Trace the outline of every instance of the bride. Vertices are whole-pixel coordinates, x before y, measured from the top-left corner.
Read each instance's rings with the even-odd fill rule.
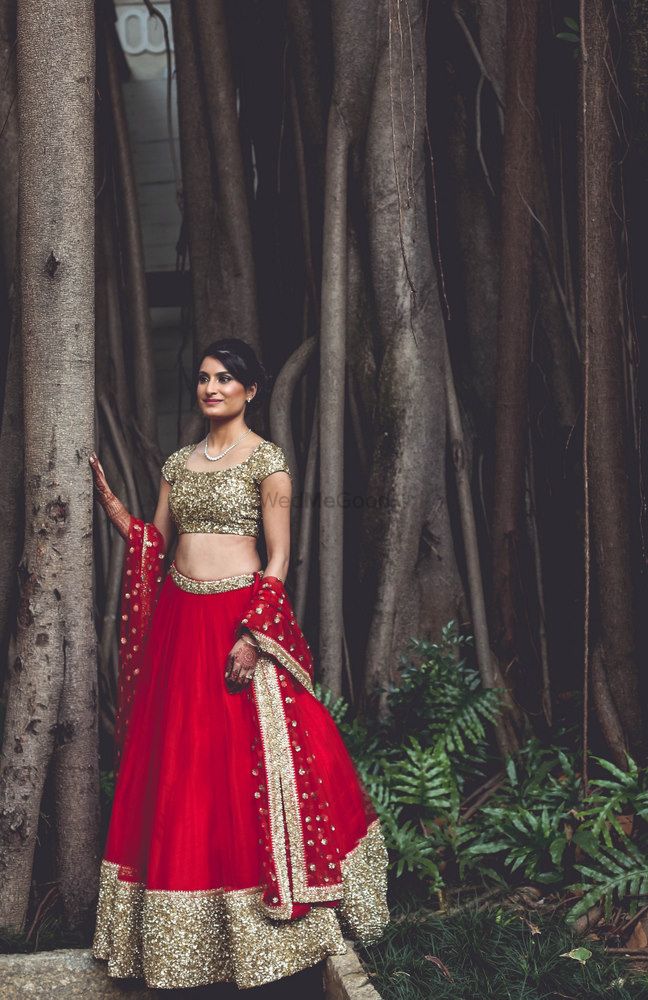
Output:
[[[122,584],[118,694],[115,729],[117,778],[109,828],[102,859],[93,955],[106,961],[109,976],[144,978],[150,988],[180,988],[227,981],[248,989],[288,976],[345,950],[344,934],[367,943],[378,938],[389,920],[386,898],[387,855],[379,820],[328,710],[313,694],[313,659],[283,584],[289,568],[291,475],[283,449],[255,434],[245,421],[248,410],[260,403],[267,376],[252,349],[237,337],[211,343],[201,361],[196,384],[197,405],[210,424],[205,440],[176,450],[163,464],[157,508],[150,524],[132,516],[110,489],[97,455],[89,457],[98,499],[127,544]],[[176,556],[166,575],[161,567],[177,531]],[[262,530],[269,559],[264,570],[256,546]]]

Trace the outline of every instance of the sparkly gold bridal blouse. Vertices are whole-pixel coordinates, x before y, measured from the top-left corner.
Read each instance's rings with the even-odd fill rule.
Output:
[[[162,466],[162,474],[171,486],[168,500],[170,512],[178,533],[223,533],[259,537],[262,524],[261,483],[267,476],[278,471],[284,471],[291,475],[284,451],[275,443],[265,440],[260,442],[244,461],[230,468],[212,470],[191,470],[185,466],[196,445],[188,445],[173,453]]]

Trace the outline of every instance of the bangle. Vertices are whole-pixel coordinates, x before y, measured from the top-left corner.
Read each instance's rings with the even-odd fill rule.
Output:
[[[254,648],[258,651],[260,651],[260,648],[256,640],[252,641],[244,635],[241,635],[239,638]]]

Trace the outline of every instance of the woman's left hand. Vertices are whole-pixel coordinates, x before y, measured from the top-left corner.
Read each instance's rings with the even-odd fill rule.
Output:
[[[234,684],[243,686],[248,683],[254,675],[258,654],[258,652],[247,639],[239,638],[228,654],[225,675],[226,680]]]

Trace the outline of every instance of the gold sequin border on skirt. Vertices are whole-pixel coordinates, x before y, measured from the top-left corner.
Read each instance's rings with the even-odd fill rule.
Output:
[[[262,985],[312,966],[329,955],[345,953],[344,934],[369,945],[380,937],[389,919],[387,904],[387,853],[379,820],[374,820],[362,841],[341,861],[344,895],[337,908],[315,906],[304,916],[292,921],[273,921],[264,914],[260,904],[262,889],[173,891],[147,889],[143,884],[119,880],[120,865],[103,859],[101,865],[97,919],[92,948],[93,957],[107,961],[109,977],[142,977],[150,988],[188,988],[220,982],[233,982],[240,990]]]
[[[221,593],[249,586],[254,583],[255,574],[241,574],[214,580],[201,580],[189,577],[179,572],[173,562],[168,572],[179,588],[190,593],[203,595],[208,594]]]

